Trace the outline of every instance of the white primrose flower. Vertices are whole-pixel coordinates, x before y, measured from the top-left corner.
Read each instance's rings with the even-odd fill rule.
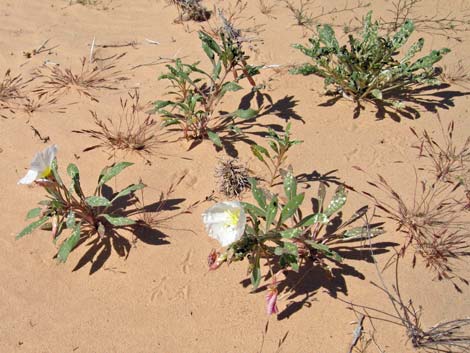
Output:
[[[30,168],[24,177],[18,181],[18,184],[23,184],[27,185],[32,183],[37,180],[41,180],[45,179],[50,176],[52,172],[51,165],[53,161],[56,156],[57,150],[57,145],[53,145],[48,147],[44,150],[36,154],[30,164]]]
[[[245,230],[246,222],[246,216],[242,205],[237,201],[227,201],[225,202],[220,202],[206,210],[202,215],[204,225],[209,236],[219,241],[222,246],[227,246],[241,238]]]

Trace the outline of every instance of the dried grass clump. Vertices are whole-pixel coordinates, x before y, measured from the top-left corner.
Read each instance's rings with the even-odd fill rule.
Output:
[[[470,71],[469,67],[464,65],[463,60],[459,60],[458,62],[452,65],[446,66],[448,65],[443,65],[442,70],[439,77],[443,82],[460,86],[467,89],[470,89]]]
[[[118,70],[116,70],[116,64],[126,53],[122,54],[113,56],[104,60],[95,60],[90,63],[85,57],[82,58],[80,72],[74,73],[71,68],[64,69],[57,65],[44,65],[35,72],[35,78],[42,80],[40,86],[32,92],[39,94],[40,97],[44,95],[59,96],[68,93],[71,89],[89,98],[93,101],[99,102],[93,93],[99,89],[113,90],[117,89],[118,83],[128,79]]]
[[[432,163],[429,171],[433,173],[438,181],[450,182],[456,184],[467,174],[470,167],[470,137],[468,137],[462,146],[458,147],[453,140],[454,130],[454,121],[449,122],[447,129],[444,128],[438,115],[439,122],[441,129],[443,142],[440,143],[425,130],[419,135],[412,127],[411,130],[419,141],[418,149],[420,158],[425,158]]]
[[[413,268],[418,256],[428,268],[436,274],[436,278],[448,280],[452,283],[457,291],[462,291],[457,284],[457,280],[467,285],[469,281],[455,273],[456,261],[462,260],[470,254],[470,243],[469,222],[465,220],[463,200],[451,183],[436,183],[428,186],[424,181],[420,181],[415,188],[415,194],[412,202],[408,203],[391,187],[383,177],[379,175],[377,182],[367,182],[386,197],[379,198],[367,192],[363,193],[373,200],[377,208],[384,212],[382,216],[393,221],[397,226],[396,230],[405,234],[407,238],[400,251],[402,257],[411,246],[414,250]]]
[[[111,117],[104,120],[100,119],[96,112],[91,112],[97,129],[90,129],[74,130],[73,132],[87,135],[92,138],[99,140],[99,144],[88,147],[83,151],[89,151],[98,148],[104,148],[109,154],[119,150],[134,152],[145,158],[153,154],[158,145],[161,141],[160,136],[157,131],[157,121],[152,118],[150,114],[145,113],[145,118],[141,117],[144,107],[140,105],[140,98],[137,91],[133,93],[129,93],[129,99],[120,99],[121,111],[117,124]]]
[[[207,21],[211,16],[211,12],[204,7],[201,3],[202,0],[169,0],[169,3],[174,5],[177,7],[179,15],[178,22],[193,20],[193,21],[200,22]]]
[[[2,112],[4,110],[14,113],[15,109],[20,105],[21,101],[25,97],[23,92],[28,82],[23,81],[21,74],[19,74],[16,76],[12,76],[9,68],[5,73],[2,80],[0,82],[0,116],[7,118]]]
[[[250,184],[248,179],[249,175],[248,170],[245,165],[241,164],[239,160],[235,158],[230,159],[220,159],[216,167],[215,172],[215,176],[217,179],[217,183],[219,191],[229,198],[233,198],[237,197],[244,191],[250,187]]]

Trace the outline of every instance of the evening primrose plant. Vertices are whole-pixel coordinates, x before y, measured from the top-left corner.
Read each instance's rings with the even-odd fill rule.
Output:
[[[313,62],[304,64],[293,69],[290,73],[306,75],[314,74],[324,78],[325,88],[334,87],[331,93],[341,95],[358,103],[363,100],[375,102],[380,102],[398,109],[405,108],[404,104],[393,95],[397,92],[411,89],[419,85],[439,85],[438,73],[434,65],[442,59],[450,50],[446,48],[438,50],[433,50],[427,55],[416,60],[412,60],[424,47],[424,39],[420,38],[417,42],[411,45],[405,53],[400,55],[400,50],[407,43],[415,28],[413,21],[407,20],[392,36],[379,34],[380,26],[379,22],[372,22],[372,12],[369,12],[363,22],[362,38],[356,38],[349,34],[349,46],[339,44],[334,31],[330,25],[319,26],[317,35],[309,38],[310,46],[295,44],[294,48],[299,49],[302,53],[311,58]]]
[[[251,189],[256,204],[234,201],[218,203],[203,213],[203,222],[209,235],[218,240],[225,250],[221,251],[212,250],[208,258],[209,270],[215,270],[225,263],[247,260],[253,290],[259,288],[263,275],[261,259],[266,260],[268,270],[264,278],[271,278],[266,296],[267,314],[277,313],[278,273],[287,269],[298,272],[301,266],[320,266],[328,270],[328,261],[341,264],[343,257],[331,247],[340,243],[363,239],[380,234],[383,230],[366,226],[353,227],[348,230],[344,229],[364,216],[368,207],[361,208],[347,221],[336,227],[329,226],[347,201],[347,191],[343,185],[338,186],[330,201],[325,206],[326,194],[326,184],[320,183],[317,212],[303,216],[300,209],[306,195],[298,192],[296,179],[290,172],[284,176],[283,185],[284,195],[271,194],[258,186],[255,180],[251,178]]]
[[[230,113],[221,114],[218,109],[222,99],[227,93],[242,90],[240,81],[246,78],[254,88],[255,83],[252,77],[260,72],[258,67],[247,64],[248,58],[242,48],[242,43],[234,36],[221,30],[219,43],[205,31],[199,31],[199,38],[202,43],[202,47],[209,59],[212,67],[210,71],[203,70],[197,62],[193,64],[187,64],[178,59],[172,64],[167,65],[168,72],[158,78],[170,81],[170,89],[168,93],[173,99],[156,101],[154,111],[163,117],[163,125],[167,127],[176,127],[183,132],[185,140],[195,140],[210,139],[218,148],[223,146],[218,132],[225,130],[238,131],[234,124],[236,118],[243,119],[251,119],[257,117],[258,111],[253,109],[239,109]]]
[[[32,161],[29,169],[25,176],[17,183],[25,185],[35,184],[43,188],[47,194],[46,198],[39,202],[39,206],[30,210],[27,214],[26,219],[37,219],[16,235],[17,240],[31,233],[38,228],[51,231],[54,243],[62,238],[56,257],[61,262],[65,262],[73,249],[81,242],[96,235],[102,240],[117,228],[128,228],[135,225],[135,221],[127,216],[132,214],[132,210],[125,212],[126,216],[123,216],[124,208],[116,204],[124,197],[132,197],[135,191],[143,189],[146,185],[139,183],[130,185],[109,197],[102,195],[107,183],[132,164],[128,162],[120,162],[110,167],[106,167],[100,172],[97,185],[93,194],[89,196],[85,196],[80,183],[80,175],[77,166],[72,163],[67,166],[67,173],[70,178],[70,182],[67,186],[59,175],[56,156],[57,152],[57,146],[53,145],[36,154]]]

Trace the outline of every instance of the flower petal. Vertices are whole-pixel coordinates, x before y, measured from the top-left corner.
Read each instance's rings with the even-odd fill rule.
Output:
[[[52,162],[56,156],[57,152],[57,144],[56,146],[55,144],[50,146],[43,151],[43,155],[44,161],[48,167],[52,164]]]
[[[38,172],[30,169],[24,177],[18,181],[18,184],[28,185],[34,182],[36,179],[38,175]]]

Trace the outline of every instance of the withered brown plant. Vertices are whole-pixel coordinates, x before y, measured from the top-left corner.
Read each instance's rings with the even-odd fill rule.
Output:
[[[0,82],[0,116],[7,118],[2,112],[3,110],[10,111],[12,114],[19,105],[21,101],[24,97],[24,90],[26,86],[29,81],[24,81],[21,75],[12,76],[9,68],[5,73],[2,80]]]
[[[94,96],[94,92],[101,89],[112,90],[116,90],[119,82],[127,79],[116,67],[117,63],[126,53],[114,55],[104,60],[94,60],[90,63],[88,59],[84,57],[81,60],[80,72],[75,72],[70,68],[63,68],[59,65],[45,64],[35,72],[35,78],[39,79],[41,83],[38,88],[32,91],[40,96],[47,95],[53,96],[57,95],[59,96],[67,93],[72,89],[80,94],[87,97],[94,101],[98,102],[98,99]]]
[[[145,159],[154,153],[157,146],[161,142],[157,121],[152,118],[150,114],[144,112],[146,105],[141,105],[138,91],[128,93],[129,99],[120,98],[121,111],[117,120],[112,118],[101,119],[96,112],[91,112],[95,124],[97,128],[93,129],[72,130],[76,133],[85,134],[94,139],[99,140],[98,144],[87,147],[83,151],[89,151],[98,148],[102,148],[111,154],[118,150],[133,152],[138,154]]]
[[[237,158],[230,158],[228,159],[220,159],[215,169],[215,176],[219,191],[229,198],[234,198],[239,196],[244,191],[250,187],[250,183],[248,179],[249,175],[248,170]]]
[[[396,191],[388,183],[382,176],[378,175],[378,181],[368,182],[371,186],[381,193],[383,197],[379,197],[368,192],[364,192],[375,204],[377,208],[384,213],[380,216],[393,221],[396,225],[396,230],[405,234],[407,238],[400,251],[400,257],[404,255],[411,246],[414,250],[413,265],[415,267],[417,256],[421,259],[427,268],[434,272],[438,280],[449,280],[454,286],[456,290],[461,291],[456,280],[468,285],[468,281],[454,272],[457,260],[465,260],[466,256],[470,255],[470,233],[469,228],[470,224],[465,218],[462,196],[458,194],[452,184],[444,182],[437,182],[429,185],[425,182],[417,179],[413,200],[408,202]]]
[[[439,77],[443,82],[460,86],[467,89],[470,89],[470,68],[464,64],[463,60],[459,60],[452,65],[443,65],[442,70]]]
[[[381,272],[375,262],[376,270],[381,284],[371,282],[374,286],[382,291],[387,297],[393,308],[393,313],[388,313],[382,309],[378,309],[364,305],[359,305],[347,302],[352,310],[357,313],[357,308],[361,308],[360,312],[362,312],[371,319],[376,319],[401,326],[405,328],[407,336],[414,348],[429,352],[456,353],[467,353],[470,349],[470,318],[457,319],[438,323],[428,329],[424,329],[421,321],[422,311],[422,307],[416,308],[412,299],[405,301],[402,295],[399,284],[399,262],[400,256],[397,254],[394,261],[395,267],[395,280],[390,289],[385,281]],[[369,314],[370,310],[374,314]]]
[[[169,3],[176,6],[178,10],[179,16],[177,22],[187,21],[191,20],[193,21],[200,22],[207,21],[211,16],[211,12],[204,7],[201,3],[201,0],[168,0]]]
[[[445,129],[439,116],[437,117],[441,128],[442,142],[439,142],[425,130],[419,135],[415,129],[411,128],[412,132],[419,141],[418,148],[420,158],[425,158],[431,165],[429,171],[435,174],[436,180],[440,180],[457,184],[463,178],[470,168],[470,135],[462,145],[458,147],[454,141],[454,121],[451,121]]]

